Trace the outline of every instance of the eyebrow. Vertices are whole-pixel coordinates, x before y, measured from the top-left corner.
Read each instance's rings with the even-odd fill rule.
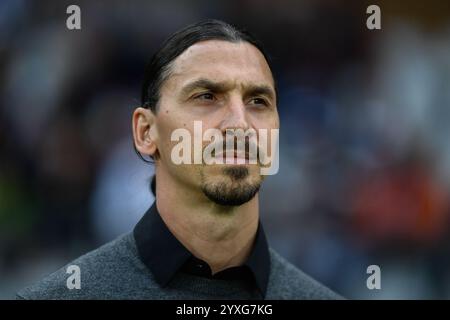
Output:
[[[184,86],[181,90],[181,95],[184,96],[188,95],[191,92],[196,89],[206,89],[212,92],[219,93],[225,92],[231,88],[231,85],[224,82],[215,82],[205,78],[201,78],[191,82]],[[271,86],[265,85],[244,85],[245,96],[261,95],[265,95],[269,98],[275,101],[275,94],[274,90]]]

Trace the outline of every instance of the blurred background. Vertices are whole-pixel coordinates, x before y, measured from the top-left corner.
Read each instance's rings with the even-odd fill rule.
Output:
[[[13,298],[16,290],[59,268],[69,261],[131,229],[154,200],[148,186],[154,169],[140,160],[133,152],[131,136],[131,113],[139,104],[141,83],[145,64],[167,36],[185,25],[207,18],[216,18],[245,27],[264,43],[273,59],[273,69],[279,85],[279,111],[281,120],[280,172],[266,180],[261,197],[261,213],[270,244],[297,266],[347,298],[370,299],[450,299],[450,142],[450,1],[336,1],[314,0],[166,1],[43,1],[1,0],[0,5],[0,299]],[[381,267],[381,291],[366,288],[367,267],[373,263]],[[371,3],[381,7],[381,30],[368,30],[366,8]],[[81,30],[68,30],[66,9],[72,3],[81,7]]]

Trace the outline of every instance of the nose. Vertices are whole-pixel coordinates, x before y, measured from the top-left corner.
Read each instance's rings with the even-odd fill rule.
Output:
[[[247,117],[246,107],[241,98],[239,97],[235,97],[230,100],[226,108],[226,112],[220,126],[220,130],[225,133],[227,129],[243,129],[244,131],[248,129],[249,125]]]

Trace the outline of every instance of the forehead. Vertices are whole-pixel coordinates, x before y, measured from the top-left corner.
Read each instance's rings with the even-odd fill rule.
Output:
[[[172,82],[172,86],[181,86],[186,82],[195,78],[207,78],[212,80],[232,82],[238,84],[265,84],[273,87],[274,83],[271,71],[264,56],[256,47],[249,43],[241,41],[236,43],[219,40],[210,40],[197,43],[191,46],[178,57],[174,61],[171,71],[171,75],[168,80]]]

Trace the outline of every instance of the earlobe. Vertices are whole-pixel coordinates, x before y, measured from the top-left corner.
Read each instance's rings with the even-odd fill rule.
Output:
[[[157,149],[157,132],[155,120],[155,115],[151,111],[151,110],[140,107],[135,109],[132,119],[132,123],[134,143],[137,149],[141,154],[151,156],[155,156]]]

